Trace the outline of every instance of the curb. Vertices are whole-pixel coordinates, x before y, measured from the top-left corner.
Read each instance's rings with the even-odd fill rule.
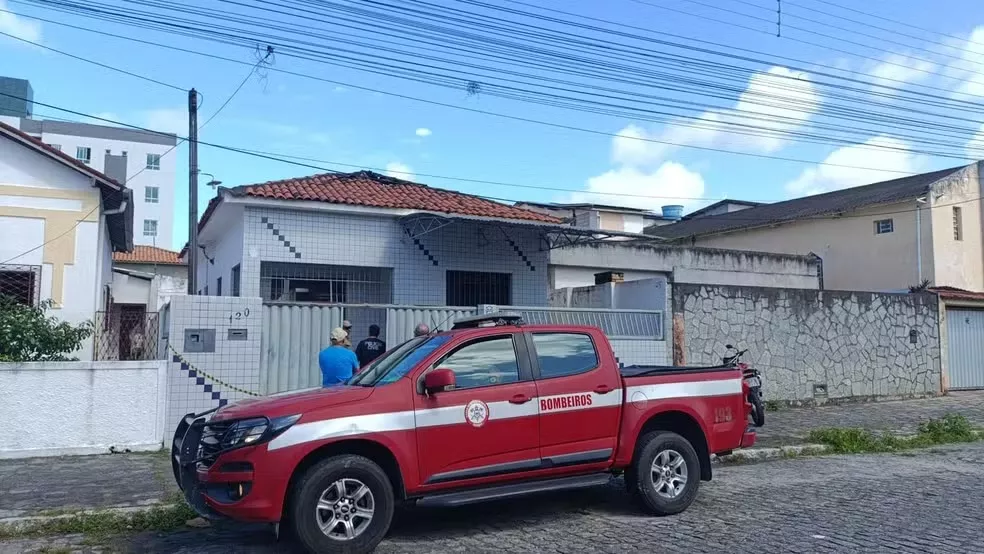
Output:
[[[23,516],[0,518],[0,529],[16,529],[36,523],[42,523],[88,515],[100,515],[107,514],[124,515],[151,511],[157,509],[178,508],[180,504],[160,502],[155,502],[149,504],[133,506],[121,506],[91,509],[81,509],[75,512],[52,515],[41,515]]]
[[[803,445],[757,448],[743,449],[726,456],[712,456],[711,463],[718,463],[723,465],[765,461],[770,460],[824,454],[830,449],[827,445],[819,444],[807,444]]]

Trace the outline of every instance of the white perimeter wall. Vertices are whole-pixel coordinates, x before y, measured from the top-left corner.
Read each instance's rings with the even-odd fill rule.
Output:
[[[108,453],[111,447],[121,450],[156,450],[161,448],[165,435],[164,410],[167,404],[167,362],[149,361],[0,363],[0,451],[0,458]]]

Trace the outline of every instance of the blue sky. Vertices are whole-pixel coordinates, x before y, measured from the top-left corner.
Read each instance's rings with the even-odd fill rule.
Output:
[[[223,112],[200,133],[202,141],[324,160],[311,164],[341,170],[364,168],[409,172],[416,180],[436,186],[510,200],[562,201],[587,200],[652,208],[678,202],[691,209],[723,197],[768,201],[866,183],[966,162],[912,152],[905,136],[855,135],[856,141],[892,147],[891,151],[852,145],[809,144],[797,141],[793,132],[807,130],[835,105],[824,88],[810,84],[818,77],[789,70],[774,56],[785,56],[891,79],[892,87],[969,100],[984,92],[984,4],[969,0],[868,2],[858,9],[951,35],[932,34],[842,10],[815,0],[784,1],[785,23],[873,45],[871,49],[787,28],[782,39],[774,36],[775,24],[714,9],[701,3],[771,19],[776,3],[766,0],[645,0],[649,3],[696,14],[686,15],[631,0],[589,1],[544,0],[543,5],[648,29],[760,51],[772,55],[744,80],[745,91],[768,91],[786,75],[803,78],[792,99],[799,108],[782,112],[788,122],[773,126],[770,138],[736,136],[716,126],[729,118],[702,109],[694,112],[705,129],[638,121],[629,117],[585,113],[434,86],[278,55],[273,68],[307,74],[343,84],[318,81],[269,70],[253,76]],[[31,80],[36,100],[138,125],[185,134],[187,95],[0,36],[0,74]],[[202,122],[227,98],[250,70],[248,65],[229,63],[61,27],[0,12],[0,30],[203,93]],[[201,146],[200,167],[230,186],[317,173],[312,169]],[[22,2],[0,0],[0,8],[252,62],[255,54],[245,49],[68,16]],[[620,138],[521,122],[370,92],[361,86],[455,105],[624,135]],[[187,153],[183,147],[176,150],[179,172],[174,247],[179,249],[186,239]],[[850,166],[890,169],[901,173],[783,161],[679,147],[637,140],[632,137]],[[481,184],[427,177],[421,173],[506,182],[551,188],[612,193],[603,195]],[[943,43],[948,47],[823,16],[806,8],[831,12]],[[797,15],[871,33],[887,41],[854,35],[796,19]],[[719,102],[749,114],[764,113],[741,98]],[[984,142],[984,133],[953,133],[952,143]],[[36,106],[36,116],[78,117]],[[710,17],[750,26],[760,33],[711,21]],[[984,116],[939,108],[978,122]],[[202,208],[213,192],[201,190]],[[797,38],[822,44],[816,47],[793,41]]]

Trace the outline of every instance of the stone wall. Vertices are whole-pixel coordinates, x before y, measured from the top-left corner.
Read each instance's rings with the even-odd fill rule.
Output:
[[[937,297],[927,294],[882,294],[878,293],[675,284],[672,291],[674,322],[683,327],[682,350],[687,365],[719,364],[728,343],[749,349],[746,361],[763,372],[766,399],[816,402],[854,397],[891,397],[936,394],[941,391],[940,356]]]

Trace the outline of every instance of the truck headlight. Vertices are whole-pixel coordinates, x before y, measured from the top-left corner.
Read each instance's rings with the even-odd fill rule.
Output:
[[[281,433],[298,421],[301,416],[299,415],[283,416],[269,420],[265,418],[257,418],[242,420],[233,424],[224,435],[221,442],[221,448],[224,450],[243,446],[247,446],[268,440]]]

